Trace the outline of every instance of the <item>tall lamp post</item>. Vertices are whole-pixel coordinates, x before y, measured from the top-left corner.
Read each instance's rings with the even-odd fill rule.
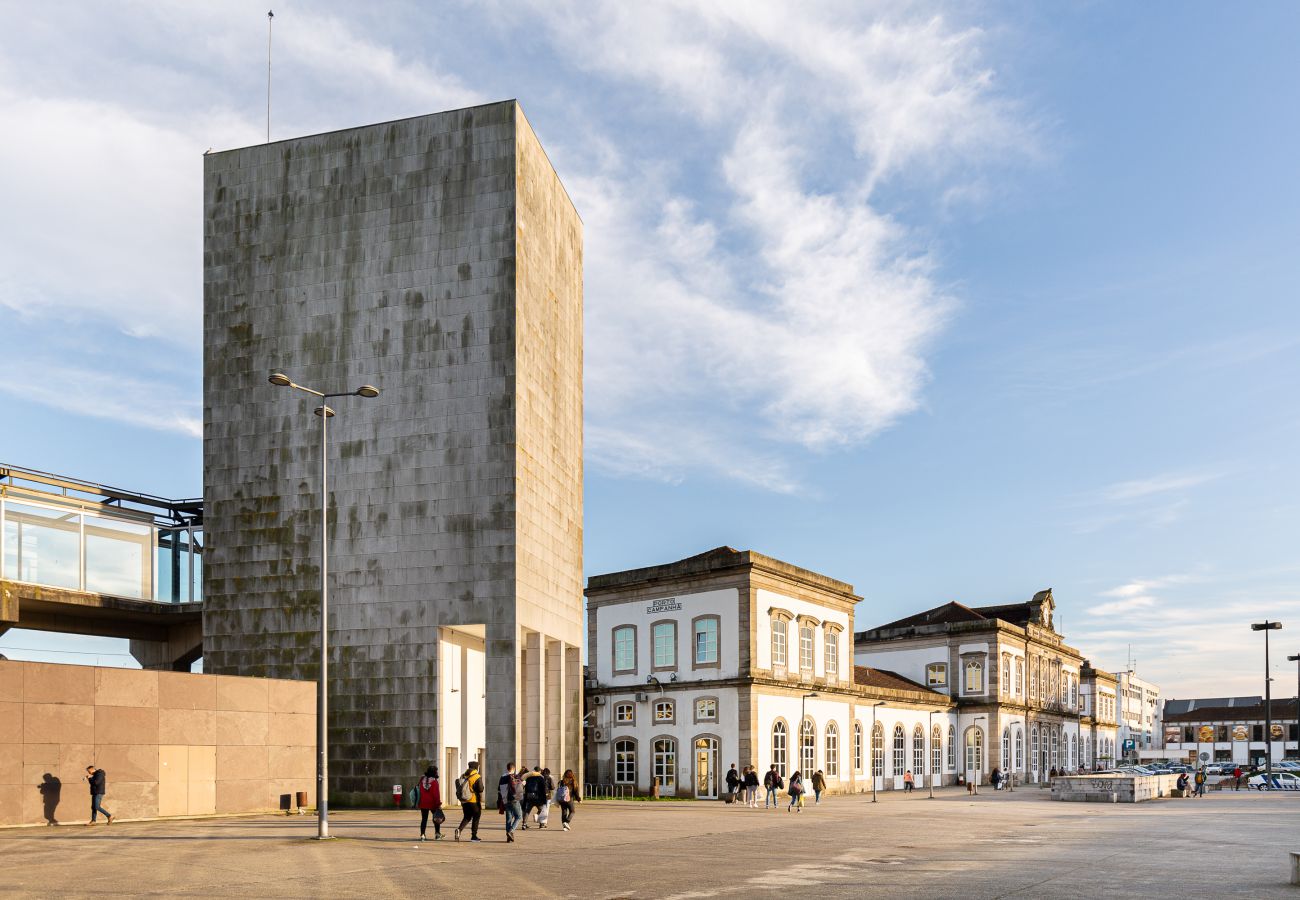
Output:
[[[1279,622],[1266,621],[1251,624],[1251,629],[1255,631],[1263,631],[1265,636],[1265,667],[1266,671],[1265,686],[1265,734],[1266,742],[1265,781],[1269,788],[1273,788],[1272,769],[1272,747],[1271,690],[1271,674],[1269,662],[1269,649],[1268,632],[1272,630],[1280,630],[1283,625]]]
[[[1297,685],[1296,708],[1296,716],[1297,722],[1296,726],[1297,746],[1298,755],[1300,755],[1300,654],[1287,656],[1288,661],[1292,661],[1297,663]],[[1284,742],[1284,757],[1286,756],[1285,749],[1285,739]]]
[[[870,767],[872,788],[872,803],[877,803],[877,783],[875,771],[875,760],[876,760],[874,743],[876,734],[876,709],[881,706],[885,705],[885,701],[880,701],[872,704],[871,754],[870,759],[871,763]],[[883,738],[882,743],[881,753],[883,757]],[[882,757],[882,774],[883,772],[883,759]]]
[[[313,413],[321,418],[321,580],[320,603],[320,668],[317,689],[317,716],[318,720],[317,775],[318,840],[328,839],[328,745],[327,722],[328,706],[327,691],[328,641],[328,537],[327,422],[335,413],[326,403],[329,399],[352,396],[371,398],[379,396],[379,390],[371,385],[363,385],[354,391],[333,393],[321,392],[295,383],[284,374],[276,372],[267,379],[271,384],[303,391],[320,399],[321,405],[315,408]]]

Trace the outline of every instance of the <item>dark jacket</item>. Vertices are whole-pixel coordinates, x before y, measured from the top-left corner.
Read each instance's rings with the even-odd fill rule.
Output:
[[[756,772],[751,770],[748,774],[745,775],[743,780],[746,787],[758,787],[759,783],[759,780]]]
[[[740,783],[740,773],[735,769],[729,769],[725,777],[725,781],[730,789],[735,790],[736,785]]]
[[[535,773],[528,776],[524,783],[524,796],[526,799],[533,800],[540,802],[544,800],[547,795],[546,784],[546,779],[539,773]]]
[[[815,773],[812,777],[812,783],[814,791],[822,792],[826,790],[826,784],[825,779],[821,773]]]
[[[518,777],[508,773],[502,775],[499,781],[499,799],[505,803],[518,802],[520,799],[519,784]]]
[[[97,769],[89,778],[89,791],[91,795],[102,795],[106,793],[106,772],[102,769]]]
[[[772,789],[776,787],[779,780],[779,777],[776,772],[769,770],[764,777],[763,784],[766,789]]]

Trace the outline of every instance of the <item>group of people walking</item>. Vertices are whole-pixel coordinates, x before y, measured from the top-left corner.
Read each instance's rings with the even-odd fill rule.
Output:
[[[549,768],[534,766],[531,772],[510,762],[498,783],[497,812],[505,816],[506,842],[514,843],[516,831],[529,829],[528,817],[531,813],[538,829],[548,828],[550,810],[553,803],[560,807],[562,828],[566,832],[571,829],[576,805],[581,799],[574,771],[567,769],[556,783]],[[463,832],[469,827],[471,842],[481,842],[479,831],[484,804],[484,780],[475,761],[470,761],[466,770],[455,782],[456,799],[462,808],[462,820],[453,833],[454,840],[460,841]],[[420,841],[427,841],[427,823],[433,821],[435,841],[443,839],[441,826],[445,822],[437,766],[429,766],[414,788],[414,806],[421,810]]]
[[[764,808],[775,808],[779,806],[778,792],[786,790],[788,799],[787,811],[801,811],[804,804],[805,787],[803,775],[798,771],[791,773],[788,785],[774,763],[764,775],[761,783],[765,793]],[[740,771],[733,762],[725,777],[728,793],[744,806],[758,809],[758,792],[760,783],[756,767],[746,766]],[[809,777],[815,797],[815,803],[820,803],[820,797],[827,787],[823,771],[818,770]]]

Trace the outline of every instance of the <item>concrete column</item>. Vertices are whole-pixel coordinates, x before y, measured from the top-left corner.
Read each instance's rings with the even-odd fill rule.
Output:
[[[583,783],[585,765],[582,757],[583,739],[583,672],[580,647],[565,644],[562,649],[565,657],[564,677],[563,718],[566,723],[563,766],[574,770],[578,783]]]
[[[545,641],[539,632],[526,631],[524,639],[524,680],[523,701],[525,708],[522,716],[523,746],[524,759],[519,762],[527,765],[540,764],[544,753],[545,705]]]
[[[129,645],[130,653],[144,669],[179,671],[189,671],[194,662],[201,657],[203,649],[202,622],[194,622],[167,628],[167,641],[132,639]]]
[[[562,641],[546,640],[545,720],[546,724],[544,738],[543,765],[551,767],[556,776],[563,773],[564,758],[565,720],[563,702],[565,660]]]
[[[512,622],[504,623],[487,623],[486,630],[485,685],[485,721],[486,742],[483,769],[489,786],[494,785],[508,761],[518,762],[520,705],[516,689],[520,681],[522,646],[519,641],[517,630]]]

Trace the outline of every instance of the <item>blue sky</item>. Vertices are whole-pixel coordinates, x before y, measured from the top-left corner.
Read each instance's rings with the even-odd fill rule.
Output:
[[[1300,384],[1300,184],[1297,180],[1300,7],[1285,3],[877,4],[747,3],[276,3],[273,138],[310,133],[517,96],[583,214],[586,231],[587,567],[589,574],[675,559],[722,544],[756,549],[854,583],[861,628],[943,602],[1004,603],[1053,587],[1068,640],[1106,669],[1125,668],[1130,644],[1140,672],[1175,696],[1261,693],[1261,647],[1246,623],[1266,616],[1284,621],[1273,658],[1300,651],[1300,575],[1297,389]],[[201,153],[264,138],[266,7],[249,3],[1,4],[0,101],[0,144],[0,460],[159,493],[187,497],[200,491]],[[0,648],[43,647],[68,660],[122,662],[120,643],[8,633]],[[1295,673],[1283,661],[1274,666],[1286,692]]]

